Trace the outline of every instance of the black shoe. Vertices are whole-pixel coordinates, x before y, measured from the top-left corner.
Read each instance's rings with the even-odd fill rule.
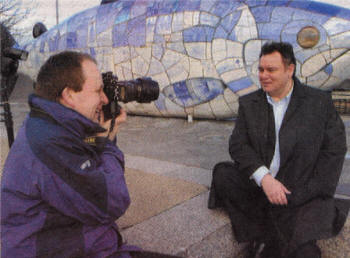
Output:
[[[260,253],[263,243],[256,241],[251,241],[253,242],[249,242],[249,244],[245,247],[244,252],[244,258],[253,258],[258,257],[259,252]]]

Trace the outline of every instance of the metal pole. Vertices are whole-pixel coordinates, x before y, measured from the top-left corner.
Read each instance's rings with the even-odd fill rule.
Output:
[[[56,25],[60,24],[59,23],[59,5],[58,0],[56,0]]]

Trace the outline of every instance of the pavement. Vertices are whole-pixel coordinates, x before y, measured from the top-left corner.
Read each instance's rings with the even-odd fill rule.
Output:
[[[229,219],[222,209],[212,210],[207,209],[207,202],[212,168],[219,161],[230,160],[228,153],[228,139],[234,126],[234,121],[196,120],[190,123],[183,119],[134,116],[130,115],[118,134],[118,146],[123,150],[126,160],[126,176],[132,200],[131,212],[117,221],[121,225],[123,238],[130,244],[135,244],[147,250],[179,255],[183,257],[242,257],[242,249],[246,246],[236,242],[233,236]],[[32,91],[32,83],[26,76],[21,76],[10,98],[11,109],[13,113],[15,133],[17,131],[28,111],[27,97]],[[350,217],[348,217],[345,228],[336,238],[319,241],[322,251],[323,257],[329,258],[340,257],[350,257]],[[337,196],[341,198],[350,199],[350,154],[348,152],[337,191]],[[4,125],[0,123],[0,136],[1,144],[0,167],[8,152],[6,133]],[[342,116],[346,127],[347,139],[350,139],[350,117]]]

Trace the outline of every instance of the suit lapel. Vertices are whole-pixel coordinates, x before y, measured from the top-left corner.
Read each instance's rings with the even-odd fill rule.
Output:
[[[304,100],[304,92],[303,87],[307,87],[300,84],[299,79],[296,79],[294,85],[292,96],[284,117],[279,134],[280,154],[280,167],[281,169],[288,159],[292,155],[297,139],[297,125],[294,120],[298,113],[302,108]]]

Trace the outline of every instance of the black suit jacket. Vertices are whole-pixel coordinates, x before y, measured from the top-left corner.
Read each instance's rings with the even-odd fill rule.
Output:
[[[286,186],[292,193],[289,197],[289,202],[285,212],[291,212],[296,215],[295,231],[291,243],[296,245],[311,239],[327,238],[338,233],[345,221],[349,207],[334,200],[333,196],[340,176],[346,151],[346,141],[344,125],[334,107],[330,93],[301,84],[299,80],[295,79],[292,95],[279,132],[280,156],[280,168],[276,178]],[[260,90],[239,98],[239,112],[235,127],[229,141],[229,152],[239,171],[249,177],[260,167],[264,165],[269,168],[274,153],[275,139],[275,132],[273,111],[271,106],[267,101],[265,92]]]

